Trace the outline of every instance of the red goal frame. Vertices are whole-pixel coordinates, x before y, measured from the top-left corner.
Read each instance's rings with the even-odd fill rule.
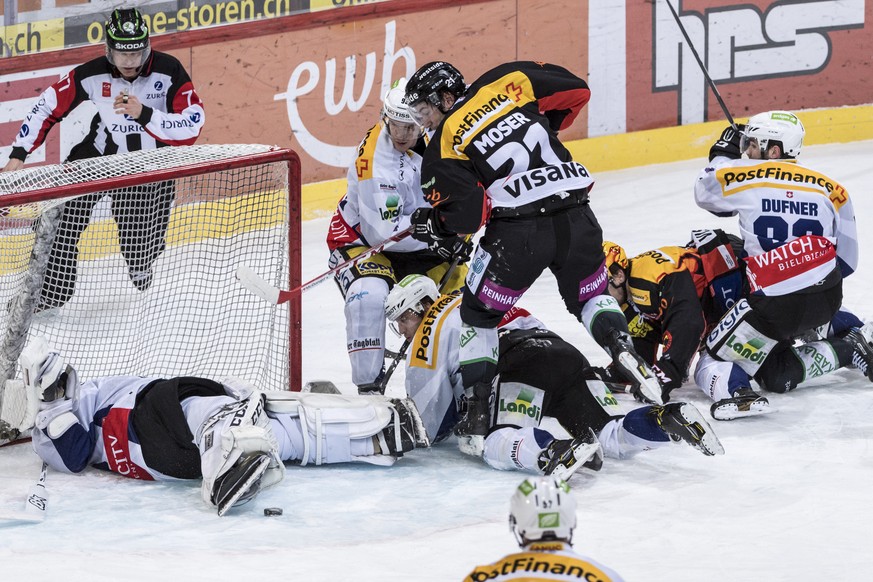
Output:
[[[101,179],[64,186],[63,196],[58,195],[58,188],[45,188],[16,193],[0,193],[0,207],[29,204],[50,199],[88,194],[98,190],[142,185],[158,181],[191,176],[212,172],[272,163],[283,163],[287,166],[288,180],[288,288],[300,287],[302,280],[302,233],[301,166],[298,154],[289,148],[277,148],[266,152],[241,155],[227,160],[195,163],[163,170],[153,170],[135,175]],[[289,301],[288,365],[289,391],[300,391],[302,387],[302,302],[299,294]]]

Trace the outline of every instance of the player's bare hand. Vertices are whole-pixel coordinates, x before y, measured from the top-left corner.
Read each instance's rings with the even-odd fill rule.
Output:
[[[2,170],[4,172],[8,172],[17,170],[23,167],[24,161],[14,158],[10,158],[6,165]]]
[[[134,119],[138,119],[142,112],[143,106],[136,96],[123,93],[117,95],[114,101],[114,106],[116,114],[125,114]]]

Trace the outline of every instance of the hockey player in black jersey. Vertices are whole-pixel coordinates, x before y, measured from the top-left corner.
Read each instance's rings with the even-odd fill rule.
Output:
[[[587,169],[573,158],[556,134],[571,125],[591,96],[586,82],[562,67],[546,63],[518,62],[503,64],[485,73],[467,88],[460,72],[448,62],[431,62],[420,68],[407,83],[406,100],[415,119],[433,135],[423,157],[422,188],[432,208],[420,209],[412,216],[413,236],[438,247],[459,234],[472,234],[488,223],[471,263],[461,310],[463,325],[460,354],[468,412],[456,428],[459,435],[483,435],[487,429],[487,396],[496,368],[498,341],[496,327],[504,315],[547,267],[555,276],[567,309],[583,323],[599,345],[605,348],[641,399],[660,404],[661,388],[651,369],[634,353],[623,314],[615,300],[606,293],[607,280],[600,227],[587,201],[594,181]]]
[[[80,104],[89,101],[98,109],[87,136],[69,152],[68,161],[169,146],[194,144],[205,124],[205,111],[189,76],[180,62],[171,55],[150,50],[148,27],[137,9],[115,9],[105,25],[106,55],[77,66],[41,94],[15,138],[5,172],[21,169],[28,155],[41,146],[50,130]],[[140,292],[149,289],[153,279],[153,264],[165,247],[165,235],[176,190],[173,180],[86,195],[66,202],[54,239],[41,293],[35,309],[42,310],[62,306],[72,297],[76,284],[80,237],[89,224],[92,209],[105,196],[111,196],[111,212],[118,226],[120,250],[126,261],[131,282]]]
[[[622,246],[609,241],[603,242],[610,274],[610,291],[625,311],[638,353],[652,365],[665,387],[665,402],[669,391],[681,386],[687,377],[690,364],[702,345],[702,340],[718,323],[720,318],[748,292],[742,267],[742,240],[719,230],[694,230],[692,234],[692,243],[686,246],[665,246],[628,258]],[[833,372],[844,367],[857,367],[869,378],[873,369],[873,347],[869,342],[873,328],[842,307],[821,331],[822,337],[785,340],[765,361],[753,378],[765,391],[780,392],[791,391],[802,382]],[[711,414],[716,420],[730,420],[771,412],[768,399],[754,390],[747,375],[739,373],[708,374],[717,365],[711,364],[696,367],[695,376],[698,387],[712,399]]]

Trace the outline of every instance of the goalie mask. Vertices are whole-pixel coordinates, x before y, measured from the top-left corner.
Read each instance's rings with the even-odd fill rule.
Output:
[[[555,477],[531,477],[520,484],[511,498],[509,520],[510,528],[522,548],[534,541],[560,541],[571,543],[574,530],[576,526],[576,501],[567,483]]]
[[[120,69],[125,68],[141,68],[147,60],[150,54],[149,29],[138,9],[115,9],[105,23],[106,47],[106,56],[110,63]]]
[[[796,158],[801,151],[805,130],[803,125],[797,116],[787,111],[771,111],[758,114],[750,118],[741,135],[740,146],[740,151],[745,152],[751,143],[756,141],[765,160],[767,149],[778,144],[782,151],[782,158]]]

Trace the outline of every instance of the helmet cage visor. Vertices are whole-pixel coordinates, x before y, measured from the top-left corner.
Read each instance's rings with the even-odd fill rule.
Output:
[[[148,46],[144,50],[130,51],[123,51],[111,48],[106,46],[106,57],[109,62],[117,68],[141,68],[147,61],[151,52]]]
[[[443,112],[438,95],[433,93],[413,104],[410,104],[408,110],[411,117],[419,126],[425,126],[425,122],[434,115],[435,110],[442,114]]]
[[[749,135],[747,133],[743,132],[740,137],[740,143],[739,148],[741,153],[745,153],[749,148],[751,146],[756,146],[764,153],[767,149],[769,140],[765,138],[762,139],[755,136]]]

